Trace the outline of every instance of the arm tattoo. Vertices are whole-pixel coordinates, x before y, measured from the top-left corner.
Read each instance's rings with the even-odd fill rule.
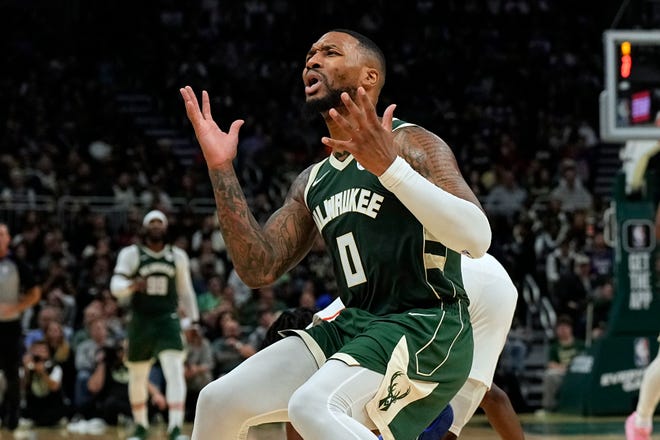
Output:
[[[234,171],[209,170],[209,172],[214,192],[220,228],[237,271],[244,282],[251,286],[256,286],[270,284],[300,260],[309,250],[313,236],[313,221],[305,205],[291,195],[301,194],[300,185],[304,191],[305,177],[301,174],[292,187],[282,208],[274,213],[262,229],[252,214]]]
[[[414,169],[427,179],[446,191],[456,196],[471,202],[481,208],[481,204],[464,179],[458,167],[454,154],[448,145],[436,135],[420,127],[410,127],[396,131],[395,139],[400,147],[400,154]]]
[[[240,265],[253,265],[253,259],[258,259],[263,263],[264,251],[259,252],[262,256],[251,255],[254,244],[264,245],[260,232],[260,228],[250,211],[242,190],[233,170],[229,172],[214,170],[209,170],[215,197],[218,217],[222,233],[232,257],[237,259]],[[243,262],[247,254],[253,257],[247,261]]]

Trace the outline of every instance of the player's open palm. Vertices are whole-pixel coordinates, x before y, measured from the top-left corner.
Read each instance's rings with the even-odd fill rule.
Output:
[[[393,115],[396,105],[392,104],[385,111],[381,121],[377,116],[375,108],[363,87],[358,87],[355,102],[347,92],[342,93],[341,97],[346,113],[340,114],[335,108],[329,111],[330,117],[351,137],[347,140],[340,140],[327,137],[322,137],[322,142],[336,151],[349,151],[363,167],[379,177],[392,163],[396,159],[398,151],[393,139],[392,129]]]
[[[238,136],[239,130],[244,122],[243,120],[237,120],[232,123],[228,132],[222,131],[213,119],[211,112],[209,94],[205,91],[202,92],[202,102],[201,109],[194,91],[189,85],[184,88],[180,88],[180,92],[184,100],[187,115],[193,126],[198,141],[202,149],[208,168],[218,168],[230,164],[237,154]]]

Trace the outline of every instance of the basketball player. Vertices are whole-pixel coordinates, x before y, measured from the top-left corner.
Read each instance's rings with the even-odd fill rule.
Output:
[[[199,319],[197,305],[190,274],[188,257],[184,250],[166,243],[167,217],[161,211],[153,210],[146,214],[143,220],[143,226],[146,230],[144,244],[135,244],[122,249],[119,253],[110,286],[112,293],[121,300],[130,298],[131,316],[127,329],[128,347],[129,398],[136,427],[134,435],[129,438],[141,440],[147,437],[149,424],[147,412],[148,382],[149,371],[155,358],[159,359],[166,381],[166,398],[169,410],[168,437],[172,440],[181,437],[181,427],[183,423],[186,390],[184,374],[184,355],[178,308],[180,302],[186,316],[195,322]]]
[[[470,302],[469,309],[474,339],[474,355],[472,367],[467,381],[452,400],[449,411],[443,411],[436,419],[435,423],[430,426],[420,435],[419,440],[456,439],[479,405],[484,410],[489,421],[501,438],[509,440],[524,440],[524,433],[519,420],[506,394],[492,382],[499,357],[505,343],[515,311],[518,295],[515,285],[502,265],[491,254],[478,259],[462,257],[462,277]],[[297,321],[289,319],[282,323],[279,319],[268,332],[271,344],[276,337],[276,331],[288,328]],[[319,312],[317,316],[336,316],[335,310],[342,307],[332,304],[333,312]],[[300,328],[305,326],[312,320],[310,315],[308,320],[298,321]],[[294,433],[289,433],[288,440],[298,440]]]
[[[644,373],[640,387],[640,391],[639,398],[636,409],[626,420],[625,424],[626,440],[650,440],[653,426],[653,415],[660,400],[660,350],[654,360],[649,364]],[[656,243],[660,243],[660,205],[659,203],[656,214],[655,225]],[[660,342],[660,335],[658,339]]]
[[[307,107],[322,114],[330,135],[321,141],[333,151],[330,157],[308,168],[295,180],[283,206],[261,227],[251,214],[233,168],[242,120],[234,121],[226,134],[212,120],[209,95],[203,91],[201,109],[190,86],[180,90],[210,172],[222,232],[238,274],[251,287],[270,285],[305,256],[319,230],[331,255],[341,297],[347,307],[336,320],[294,333],[248,359],[230,373],[206,386],[200,394],[193,431],[193,439],[244,439],[250,425],[289,419],[304,439],[376,439],[370,429],[377,427],[386,439],[415,439],[459,390],[467,378],[472,361],[472,335],[460,270],[461,253],[480,258],[490,245],[491,229],[478,201],[462,177],[450,148],[440,138],[420,127],[393,120],[394,104],[386,108],[381,122],[374,109],[385,79],[385,56],[371,40],[351,30],[333,30],[324,35],[308,50],[303,71]],[[289,397],[279,389],[297,390]]]
[[[464,285],[470,301],[469,309],[474,339],[474,356],[469,378],[450,403],[451,412],[443,411],[421,436],[419,440],[452,440],[458,438],[462,429],[471,418],[479,405],[484,410],[491,425],[501,438],[509,440],[524,440],[524,431],[506,393],[492,382],[496,367],[514,316],[518,295],[515,285],[502,265],[491,254],[487,254],[480,259],[462,258],[462,273]],[[453,421],[447,421],[453,411]],[[451,423],[447,431],[447,423]]]

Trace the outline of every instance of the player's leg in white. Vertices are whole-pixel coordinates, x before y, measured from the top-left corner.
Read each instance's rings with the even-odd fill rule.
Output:
[[[626,422],[626,436],[627,440],[643,440],[650,439],[653,425],[653,415],[660,400],[660,352],[643,373],[644,375],[640,387],[640,391],[638,403],[635,412],[629,416]]]
[[[462,429],[472,417],[479,406],[487,390],[487,386],[480,381],[469,378],[460,390],[452,399],[450,403],[452,407],[454,415],[454,419],[449,431],[458,438]]]
[[[139,429],[139,427],[145,428],[149,427],[147,410],[148,390],[148,378],[152,363],[148,361],[141,362],[128,362],[127,364],[129,375],[128,390],[134,423],[138,426],[136,437],[146,436],[144,429]]]
[[[647,419],[649,423],[660,400],[660,352],[651,364],[647,368],[644,373],[643,379],[641,384],[640,393],[637,409],[638,416],[642,419]]]
[[[214,381],[202,389],[198,399],[192,435],[192,440],[225,440],[246,439],[249,427],[263,423],[288,421],[287,409],[290,397],[298,388],[318,370],[317,363],[305,344],[299,337],[291,336],[279,341],[250,357],[229,373]]]
[[[302,386],[293,395],[289,403],[289,416],[292,424],[304,439],[328,440],[341,439],[371,440],[378,438],[370,431],[375,428],[364,407],[374,396],[383,379],[383,375],[359,366],[348,366],[342,361],[330,359]]]
[[[168,433],[173,433],[175,429],[178,429],[177,435],[183,425],[186,390],[186,385],[184,371],[184,364],[185,352],[178,350],[164,350],[158,354],[158,356],[166,383],[166,398],[168,406]]]

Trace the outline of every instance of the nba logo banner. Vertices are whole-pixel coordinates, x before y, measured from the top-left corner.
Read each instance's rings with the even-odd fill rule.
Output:
[[[634,338],[634,365],[639,368],[643,368],[647,367],[650,362],[650,346],[649,339],[645,337]]]
[[[653,250],[655,246],[654,224],[650,220],[644,219],[630,219],[624,223],[624,227],[623,246],[626,251],[631,252],[649,252]]]

